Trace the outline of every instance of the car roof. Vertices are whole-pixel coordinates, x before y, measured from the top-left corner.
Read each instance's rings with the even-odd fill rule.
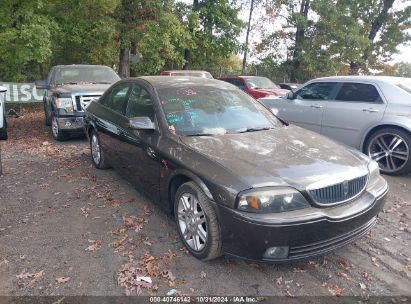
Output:
[[[204,73],[210,73],[210,72],[203,70],[165,70],[160,73],[171,72],[182,72],[184,73],[189,72]]]
[[[393,84],[404,82],[411,82],[411,78],[402,77],[390,76],[368,76],[358,75],[355,75],[351,76],[336,76],[324,77],[313,79],[313,81],[361,81],[386,82],[395,83]]]
[[[148,82],[157,89],[161,88],[174,87],[201,86],[205,86],[216,87],[226,89],[232,89],[236,87],[229,83],[215,79],[203,78],[188,76],[176,76],[172,77],[166,76],[141,76],[143,77],[131,78],[128,79],[142,79]]]
[[[97,65],[81,64],[73,64],[69,65],[58,65],[54,66],[54,68],[58,68],[75,67],[97,67],[110,68],[110,67],[103,65]]]

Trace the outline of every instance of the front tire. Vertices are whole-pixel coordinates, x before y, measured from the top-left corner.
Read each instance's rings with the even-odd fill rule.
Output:
[[[45,125],[47,126],[51,126],[51,118],[47,111],[47,107],[45,101],[44,103],[44,109],[45,121]]]
[[[174,209],[175,218],[180,236],[183,242],[192,255],[201,260],[205,261],[217,258],[222,255],[222,243],[220,226],[214,209],[209,200],[201,188],[193,182],[187,182],[179,187],[175,196]]]
[[[0,129],[0,140],[7,140],[8,136],[7,131],[7,126],[6,117],[4,117],[4,123],[3,128]]]
[[[53,138],[57,141],[65,141],[67,138],[67,134],[64,133],[59,127],[58,121],[56,116],[52,115],[51,120],[51,129]]]
[[[365,147],[366,153],[373,159],[378,162],[382,173],[389,175],[399,175],[411,172],[411,134],[405,130],[390,127],[381,129],[372,134],[367,141]]]
[[[96,131],[92,130],[90,137],[90,143],[91,155],[92,161],[95,167],[99,169],[106,169],[110,168],[110,166],[107,161],[105,157],[105,154],[101,146],[101,143],[98,135]]]

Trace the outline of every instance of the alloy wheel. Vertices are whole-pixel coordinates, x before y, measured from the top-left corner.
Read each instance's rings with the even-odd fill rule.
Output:
[[[383,133],[375,137],[370,143],[368,149],[368,155],[374,160],[378,162],[380,167],[382,171],[388,173],[392,173],[401,170],[407,163],[410,156],[410,151],[407,143],[402,137],[397,134],[387,133]]]
[[[178,215],[178,225],[184,240],[191,249],[198,252],[204,249],[207,243],[208,231],[207,223],[203,209],[200,203],[197,198],[193,195],[189,193],[183,193],[180,197],[178,203],[177,209]]]
[[[97,166],[100,162],[101,157],[100,146],[96,134],[93,134],[91,140],[91,149],[93,161],[94,161]]]
[[[57,118],[53,116],[52,123],[52,132],[54,137],[57,138],[59,133],[59,128]]]

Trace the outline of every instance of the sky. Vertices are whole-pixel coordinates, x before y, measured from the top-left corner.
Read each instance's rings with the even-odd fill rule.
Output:
[[[388,63],[393,64],[401,62],[406,62],[411,63],[411,42],[407,45],[399,45],[397,48],[399,52],[392,55],[392,60]],[[394,9],[400,9],[410,4],[410,0],[396,0],[394,3]],[[260,35],[255,32],[250,36],[250,45],[254,43],[259,42]],[[245,10],[241,11],[239,17],[243,20],[247,22],[248,20],[248,12],[246,8]],[[245,43],[245,29],[239,38],[240,43]],[[192,0],[179,0],[190,5],[193,1]],[[252,61],[257,59],[252,57],[248,59]],[[258,18],[258,16],[253,16],[253,19]],[[411,35],[411,30],[409,32]]]

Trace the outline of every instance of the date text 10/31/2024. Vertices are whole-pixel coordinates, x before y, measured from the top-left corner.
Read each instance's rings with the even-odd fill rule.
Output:
[[[188,296],[157,296],[155,297],[150,297],[150,303],[189,303],[193,302],[200,303],[253,303],[258,302],[258,297],[240,296],[233,296],[229,297],[223,296],[194,296],[196,297]]]

